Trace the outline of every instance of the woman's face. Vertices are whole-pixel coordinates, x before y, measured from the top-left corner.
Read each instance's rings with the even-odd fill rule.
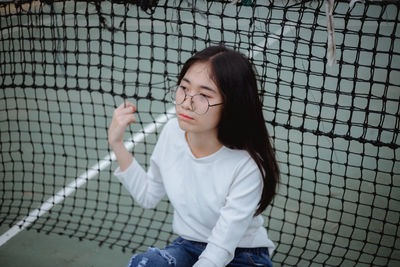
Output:
[[[198,94],[202,95],[206,97],[210,105],[219,104],[223,102],[223,100],[219,89],[211,78],[211,68],[209,62],[196,62],[186,72],[179,85],[183,88],[187,96],[184,102],[180,105],[176,105],[176,112],[179,124],[182,129],[187,132],[210,134],[216,134],[218,133],[217,129],[221,116],[223,105],[220,105],[209,107],[207,112],[201,115],[197,114],[192,110],[191,97]]]

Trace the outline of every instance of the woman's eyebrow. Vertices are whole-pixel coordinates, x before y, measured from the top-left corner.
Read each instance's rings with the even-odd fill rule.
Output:
[[[216,93],[216,90],[210,87],[203,85],[198,86],[203,89],[211,91],[215,93]],[[181,79],[189,84],[191,84],[190,80],[188,80],[188,79],[184,77],[184,78]]]

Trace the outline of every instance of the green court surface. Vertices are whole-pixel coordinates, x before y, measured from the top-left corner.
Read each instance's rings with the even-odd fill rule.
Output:
[[[279,246],[273,260],[276,266],[319,266],[323,263],[332,266],[369,266],[396,266],[400,265],[399,220],[400,209],[399,118],[400,86],[400,28],[395,26],[399,7],[383,9],[380,5],[368,7],[367,16],[388,19],[382,23],[371,20],[345,20],[345,16],[338,15],[335,25],[339,65],[329,67],[324,63],[326,35],[324,15],[317,17],[305,7],[300,16],[297,9],[278,9],[271,14],[266,8],[253,9],[244,7],[238,10],[232,5],[214,3],[211,13],[192,13],[190,4],[183,2],[181,10],[157,8],[151,16],[136,8],[104,2],[101,6],[109,25],[121,25],[129,30],[113,32],[103,29],[94,5],[68,3],[54,5],[55,11],[65,15],[46,15],[37,20],[27,16],[1,17],[0,84],[1,171],[0,234],[4,234],[21,220],[26,220],[34,209],[46,210],[30,224],[0,247],[0,266],[29,266],[125,266],[134,251],[141,252],[152,246],[161,247],[174,238],[171,227],[172,209],[165,198],[155,210],[144,210],[134,203],[131,197],[112,174],[117,167],[107,143],[107,130],[114,108],[127,99],[138,106],[138,123],[129,127],[126,135],[127,145],[133,148],[135,158],[145,167],[164,122],[174,116],[173,106],[168,101],[167,88],[175,83],[181,65],[196,50],[203,48],[211,42],[223,41],[251,57],[260,76],[264,100],[264,115],[276,149],[282,172],[280,192],[265,215],[269,236]],[[256,17],[254,29],[269,34],[240,34],[249,29],[248,19]],[[363,4],[359,4],[351,11],[354,18],[362,17]],[[60,201],[51,200],[48,211],[42,204],[62,191]],[[196,8],[204,10],[211,4],[198,0]],[[337,13],[346,15],[347,4],[337,6]],[[264,12],[268,13],[268,22],[262,21]],[[42,11],[49,14],[50,6],[44,6]],[[107,14],[111,9],[115,17],[115,21]],[[286,23],[277,23],[281,17],[286,17]],[[215,16],[219,12],[224,12],[224,19]],[[125,13],[131,18],[122,23]],[[70,194],[65,194],[65,188],[71,189]],[[361,27],[363,35],[356,34]]]
[[[112,249],[106,246],[100,247],[87,240],[80,241],[63,236],[52,234],[48,235],[34,231],[24,231],[1,247],[0,258],[2,266],[22,267],[23,266],[39,266],[43,267],[58,266],[94,267],[97,266],[126,266],[129,261],[131,256],[127,253],[123,253],[119,248]],[[0,229],[4,232],[8,229],[3,227]]]

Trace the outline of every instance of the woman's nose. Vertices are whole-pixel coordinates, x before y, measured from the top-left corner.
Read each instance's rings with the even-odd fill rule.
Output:
[[[188,110],[192,110],[192,97],[188,95],[186,95],[184,100],[182,104],[180,105],[184,108]]]

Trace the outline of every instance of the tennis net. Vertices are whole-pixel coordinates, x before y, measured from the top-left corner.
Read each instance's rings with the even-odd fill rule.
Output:
[[[172,210],[166,198],[153,210],[142,210],[113,175],[116,165],[107,142],[107,131],[114,109],[125,100],[131,101],[138,106],[138,123],[129,127],[126,139],[136,158],[144,167],[148,167],[149,158],[163,124],[173,113],[173,105],[168,101],[167,88],[175,83],[182,64],[195,52],[209,45],[222,44],[247,54],[257,69],[267,127],[272,137],[282,172],[279,194],[264,214],[267,231],[278,247],[272,259],[275,265],[309,266],[313,264],[331,266],[396,266],[400,264],[400,146],[399,132],[400,124],[400,1],[334,1],[330,17],[326,1],[222,1],[188,0],[64,1],[0,1],[0,150],[0,224],[93,241],[99,244],[137,252],[146,250],[148,246],[165,246],[174,236],[171,229]],[[327,18],[334,22],[329,28]]]

